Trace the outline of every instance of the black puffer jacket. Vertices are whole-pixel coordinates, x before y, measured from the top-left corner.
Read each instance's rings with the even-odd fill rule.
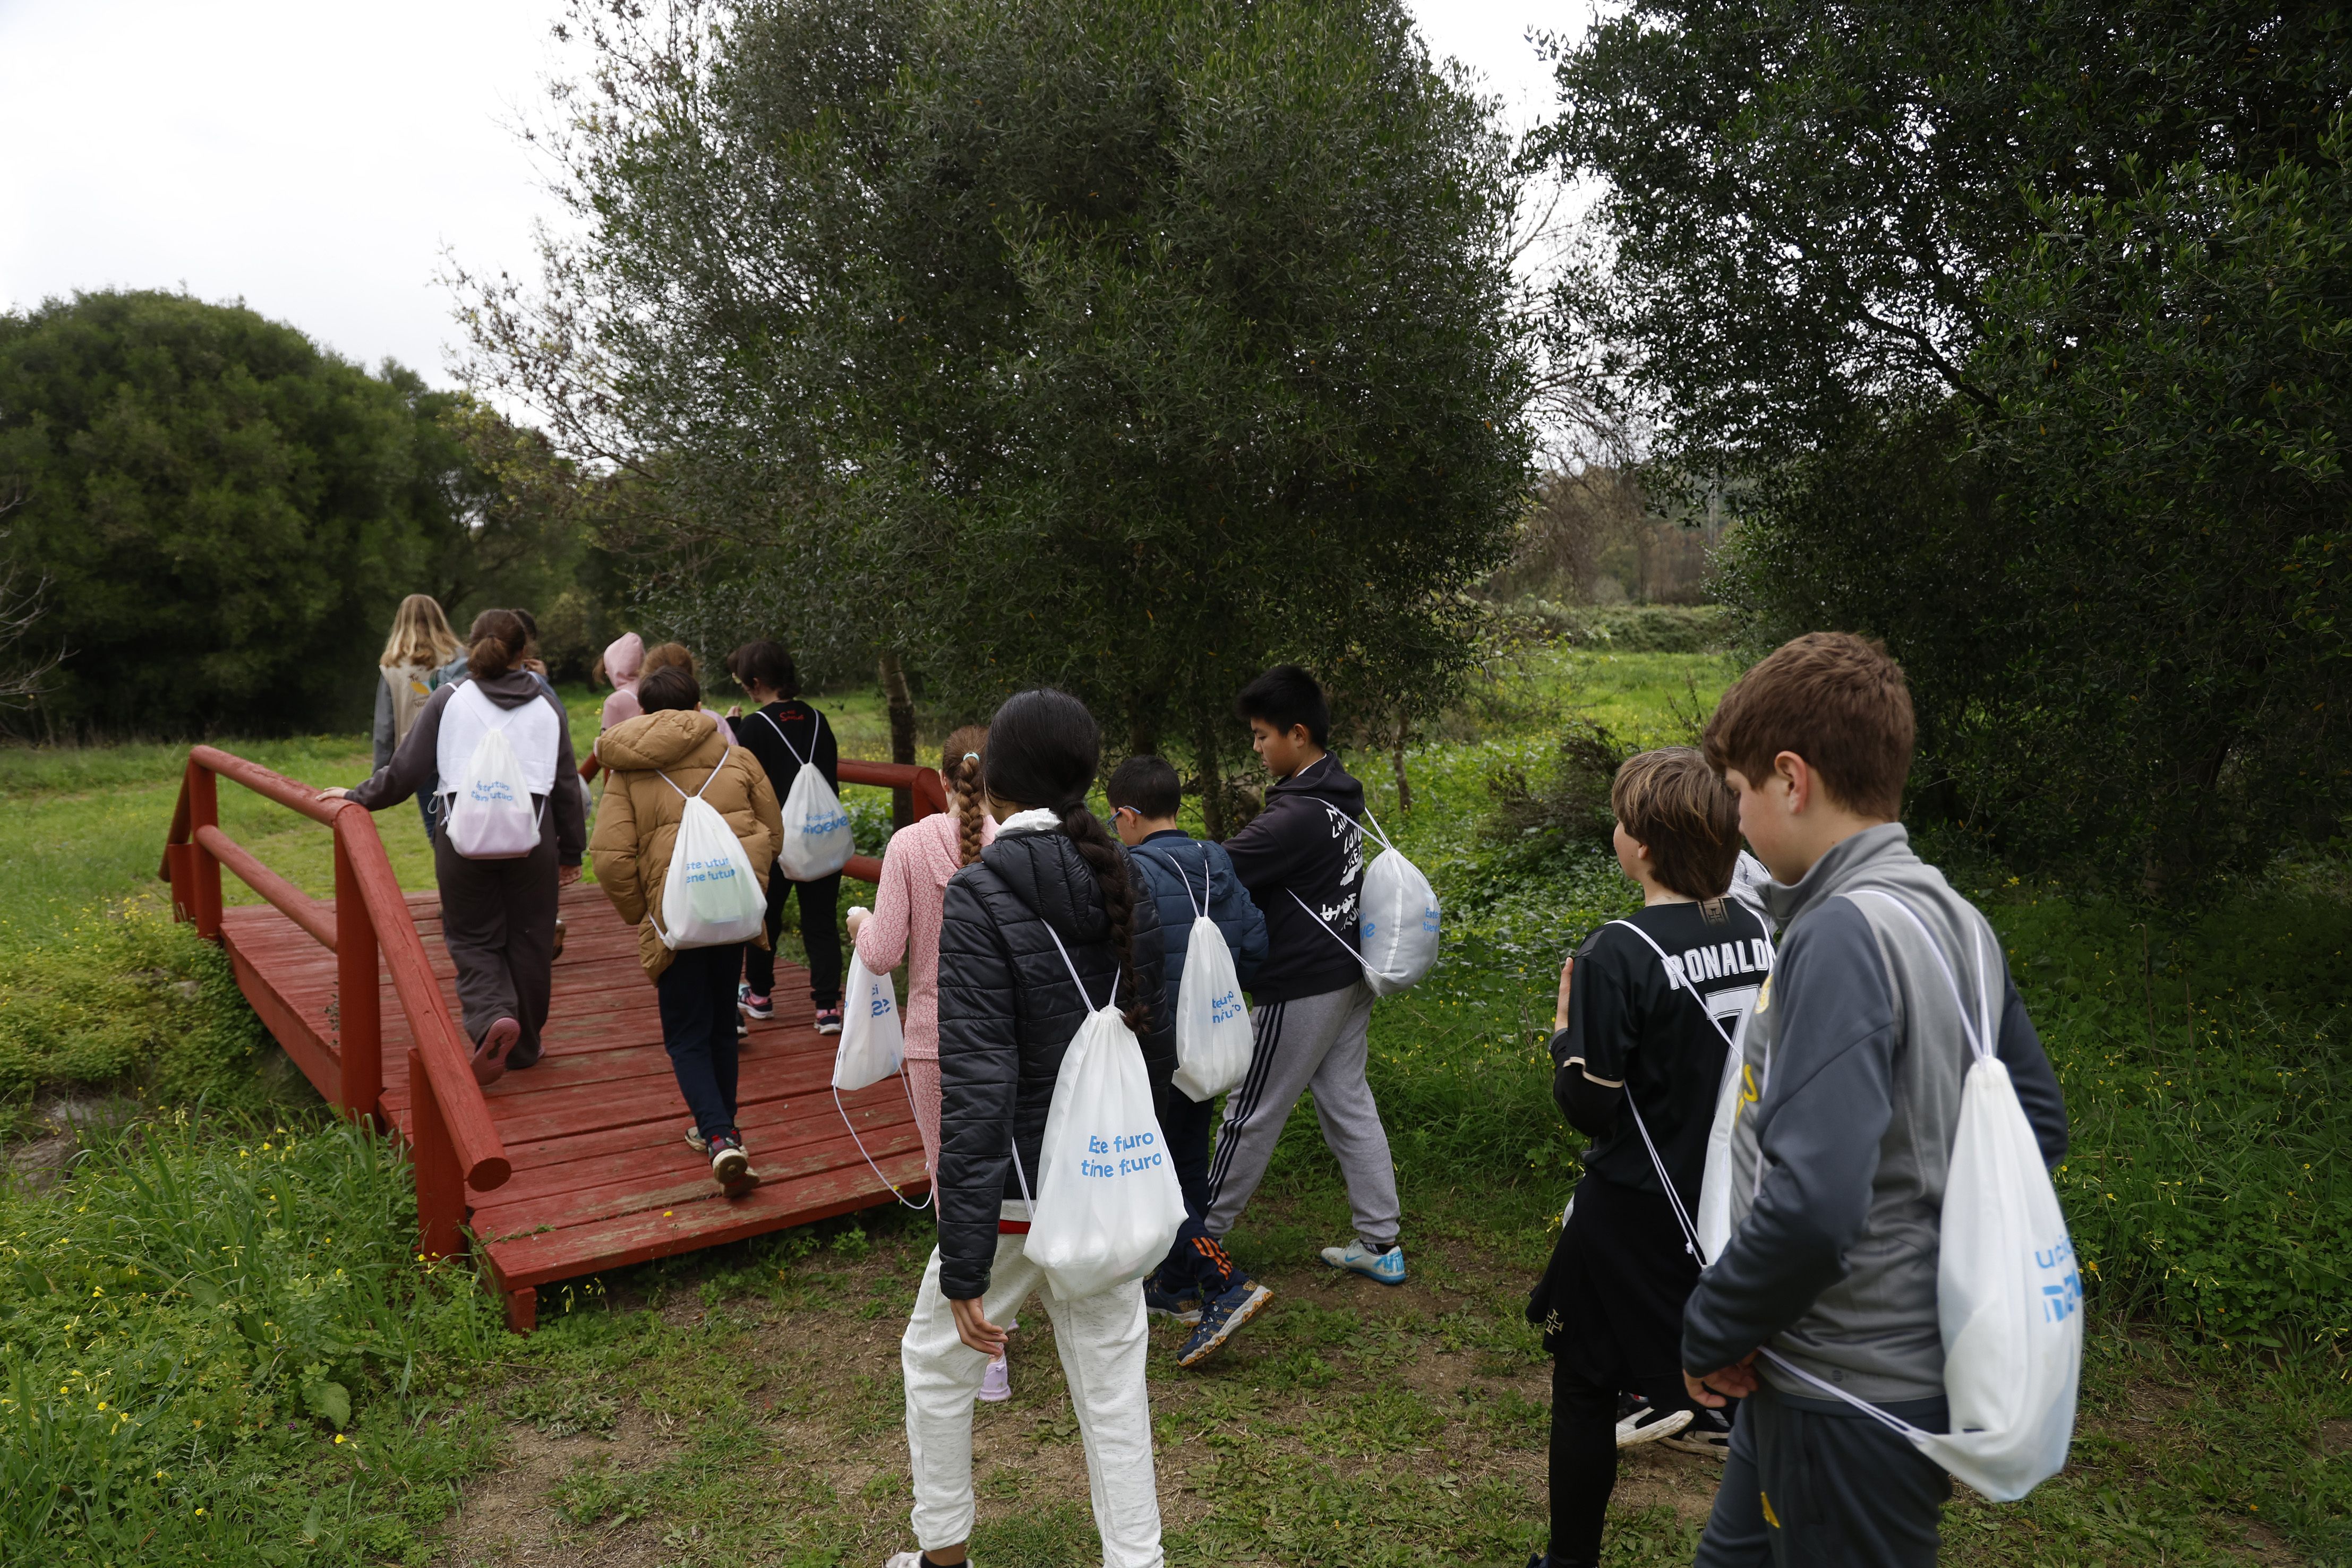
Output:
[[[1062,831],[1048,830],[1006,831],[984,850],[980,862],[957,872],[946,889],[939,966],[940,1053],[942,1101],[937,1217],[943,1292],[950,1299],[971,1299],[985,1293],[995,1250],[1001,1202],[1022,1197],[1008,1152],[1016,1140],[1023,1170],[1034,1186],[1042,1137],[1064,1052],[1090,1010],[1111,997],[1118,968],[1098,884],[1077,848]],[[1166,1006],[1158,915],[1139,876],[1129,868],[1137,889],[1133,933],[1138,978],[1152,1017],[1139,1040],[1154,1091],[1165,1085],[1176,1066],[1172,1010]],[[1052,938],[1058,934],[1091,999],[1082,999]]]

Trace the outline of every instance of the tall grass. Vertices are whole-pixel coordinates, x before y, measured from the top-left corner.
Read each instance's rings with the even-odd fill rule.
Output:
[[[336,1122],[193,1126],[184,1113],[138,1125],[83,1153],[71,1186],[54,1195],[0,1192],[0,1360],[8,1369],[0,1406],[0,1561],[57,1563],[368,1561],[408,1551],[448,1500],[417,1494],[416,1481],[457,1473],[478,1441],[452,1373],[490,1358],[500,1327],[467,1267],[417,1260],[411,1177],[393,1144]]]

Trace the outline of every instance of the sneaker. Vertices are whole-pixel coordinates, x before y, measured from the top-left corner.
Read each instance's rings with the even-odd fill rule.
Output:
[[[507,1055],[520,1039],[521,1028],[520,1021],[510,1017],[501,1017],[491,1024],[472,1056],[470,1065],[479,1085],[486,1087],[498,1082],[507,1071]]]
[[[711,1176],[729,1197],[736,1197],[758,1185],[760,1177],[751,1167],[740,1137],[731,1132],[709,1138]]]
[[[884,1568],[940,1568],[940,1565],[930,1563],[920,1551],[897,1552],[887,1559]],[[967,1558],[967,1566],[971,1560]]]
[[[710,1153],[710,1148],[708,1141],[700,1132],[698,1125],[689,1123],[684,1135],[684,1141],[689,1146],[707,1158]]]
[[[1674,1411],[1660,1415],[1652,1408],[1645,1406],[1616,1426],[1616,1446],[1621,1449],[1675,1437],[1692,1423],[1692,1412],[1687,1409]]]
[[[773,1018],[773,1008],[771,997],[754,993],[747,982],[739,985],[738,1008],[744,1017],[757,1020],[767,1020]]]
[[[1202,1310],[1202,1298],[1197,1287],[1172,1292],[1161,1289],[1155,1275],[1145,1280],[1143,1291],[1147,1313],[1171,1319],[1189,1327],[1200,1322]]]
[[[1731,1434],[1730,1426],[1721,1410],[1703,1409],[1696,1413],[1684,1431],[1663,1440],[1664,1448],[1721,1460],[1727,1456]]]
[[[837,1036],[843,1032],[843,1010],[839,1006],[827,1009],[820,1009],[815,1011],[814,1027],[816,1033],[822,1036]]]
[[[1329,1267],[1357,1273],[1383,1284],[1392,1286],[1403,1284],[1408,1277],[1401,1245],[1391,1247],[1384,1251],[1375,1251],[1358,1239],[1351,1239],[1346,1248],[1326,1248],[1321,1250],[1320,1257]]]
[[[981,1402],[1002,1403],[1010,1400],[1009,1364],[1005,1356],[1000,1355],[991,1360],[987,1366],[977,1397]]]
[[[1255,1315],[1271,1297],[1269,1289],[1244,1279],[1202,1307],[1194,1331],[1178,1354],[1178,1364],[1188,1367],[1200,1364],[1219,1349],[1233,1333]]]
[[[551,957],[560,958],[564,951],[566,936],[566,927],[564,920],[559,916],[554,923],[554,927]]]

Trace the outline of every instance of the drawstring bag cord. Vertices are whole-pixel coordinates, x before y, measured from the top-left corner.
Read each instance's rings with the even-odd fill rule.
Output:
[[[879,1168],[866,1147],[840,1097],[840,1092],[836,1086],[832,1092],[837,1110],[856,1147],[877,1178],[888,1188],[902,1206],[919,1212],[931,1206],[938,1195],[935,1184],[921,1203],[909,1201],[904,1194]],[[907,1093],[911,1113],[916,1111],[903,1056],[901,1067],[898,1074]]]

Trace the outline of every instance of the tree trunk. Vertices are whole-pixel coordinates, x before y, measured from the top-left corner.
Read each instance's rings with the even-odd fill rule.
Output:
[[[879,675],[887,703],[891,737],[892,762],[910,766],[916,762],[916,731],[914,707],[899,658],[894,652],[885,651],[878,655]],[[908,827],[913,821],[911,790],[898,789],[893,792],[893,828]]]
[[[1204,830],[1207,837],[1213,841],[1222,841],[1227,833],[1224,789],[1218,764],[1213,730],[1204,725],[1196,742],[1197,785],[1202,802]]]
[[[1399,813],[1409,813],[1412,808],[1412,795],[1405,765],[1405,752],[1409,731],[1409,719],[1406,710],[1401,706],[1398,714],[1391,755]]]

